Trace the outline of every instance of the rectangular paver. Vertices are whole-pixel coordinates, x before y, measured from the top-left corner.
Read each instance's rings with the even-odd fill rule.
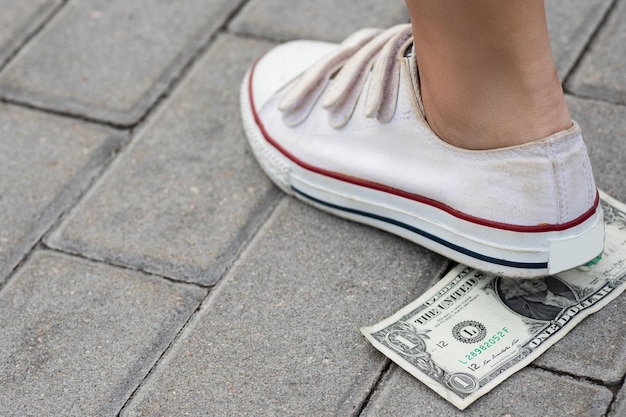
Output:
[[[616,1],[614,9],[585,54],[573,75],[566,85],[567,89],[575,94],[616,103],[626,104],[626,53],[624,53],[626,42],[626,1]]]
[[[25,47],[0,76],[0,95],[20,102],[123,125],[132,125],[138,121],[199,49],[223,23],[225,19],[238,5],[239,1],[223,0],[206,1],[202,0],[170,1],[134,0],[93,0],[69,2],[35,39]]]
[[[6,276],[60,216],[64,212],[75,203],[76,199],[99,173],[127,139],[126,135],[112,129],[62,117],[48,115],[8,105],[0,105],[0,214],[0,285]]]
[[[296,2],[288,0],[251,0],[235,18],[229,26],[231,30],[236,32],[278,40],[301,39],[313,39],[339,42],[356,30],[368,27],[379,27],[384,28],[400,23],[409,22],[405,4],[403,0],[382,1],[370,0],[363,0],[356,2],[345,0],[321,0],[301,2]]]
[[[247,67],[258,55],[272,45],[264,42],[225,37],[219,39],[168,103],[139,136],[128,151],[116,161],[101,183],[94,188],[84,202],[46,242],[53,247],[123,264],[179,279],[210,285],[220,277],[279,194],[262,172],[253,158],[244,137],[239,114],[239,86]]]
[[[348,222],[326,214],[288,198],[248,249],[239,263],[215,292],[138,393],[122,416],[182,415],[249,416],[347,416],[358,410],[387,361],[371,347],[359,331],[359,327],[378,321],[424,291],[446,263],[444,259],[407,241],[371,228]]]
[[[0,387],[0,416],[115,416],[119,410],[187,320],[205,295],[205,290],[183,284],[176,284],[140,273],[111,267],[45,251],[36,253],[0,293]]]
[[[378,387],[361,416],[366,417],[402,416],[419,417],[444,416],[472,417],[495,416],[507,417],[538,416],[578,417],[603,417],[607,411],[612,399],[612,392],[605,387],[536,369],[527,368],[515,374],[464,410],[460,411],[402,369],[394,365]]]
[[[0,0],[0,69],[20,45],[22,45],[26,40],[58,7],[61,3],[61,0],[23,0],[19,1],[11,0]]]

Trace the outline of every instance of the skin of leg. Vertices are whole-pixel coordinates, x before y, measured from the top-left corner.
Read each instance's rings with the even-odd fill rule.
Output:
[[[468,149],[492,149],[521,144],[540,139],[562,130],[570,128],[572,124],[550,47],[543,0],[406,0],[415,39],[415,53],[419,71],[422,96],[427,119],[433,131],[449,144]]]

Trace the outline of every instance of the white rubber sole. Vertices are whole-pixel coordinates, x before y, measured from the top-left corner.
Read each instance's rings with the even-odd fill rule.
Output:
[[[341,217],[373,226],[405,238],[453,260],[486,272],[509,277],[532,278],[550,275],[582,265],[597,257],[604,249],[604,228],[601,205],[597,205],[595,213],[580,224],[565,230],[538,232],[521,232],[491,227],[465,220],[431,205],[350,182],[344,181],[306,169],[294,162],[269,143],[256,121],[249,92],[250,70],[242,83],[240,97],[243,126],[251,147],[261,167],[274,183],[287,193],[321,209]]]

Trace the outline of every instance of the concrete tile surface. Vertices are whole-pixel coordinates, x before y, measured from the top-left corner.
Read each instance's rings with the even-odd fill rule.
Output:
[[[598,99],[614,103],[626,104],[626,55],[624,51],[626,43],[626,1],[616,1],[614,9],[584,55],[579,65],[571,78],[566,85],[568,90],[575,94]]]
[[[0,69],[9,58],[38,28],[43,22],[57,10],[62,0],[24,0],[20,1],[10,0],[0,0],[0,44]]]
[[[92,0],[70,2],[0,75],[0,95],[20,102],[123,125],[133,125],[166,89],[182,68],[238,5],[238,1],[220,0],[209,1],[191,0],[180,2],[141,0]]]
[[[240,262],[202,308],[199,314],[131,403],[123,416],[181,415],[187,412],[193,415],[256,415],[346,416],[358,410],[386,363],[383,356],[367,343],[358,328],[380,320],[424,291],[445,264],[444,259],[401,239],[372,229],[335,218],[288,198],[246,252]]]
[[[173,283],[143,274],[43,251],[35,253],[14,278],[0,293],[0,386],[0,416],[94,416],[115,415],[205,296],[205,290],[196,287]]]
[[[126,135],[109,128],[61,117],[39,113],[14,106],[0,104],[0,214],[0,285],[7,275],[33,247],[64,211],[70,208],[79,196],[127,139]]]
[[[548,27],[554,57],[560,78],[563,79],[570,71],[583,52],[590,38],[597,29],[607,12],[613,4],[614,0],[571,0],[566,3],[559,0],[547,0],[545,3]]]
[[[221,276],[238,250],[278,194],[253,159],[243,135],[238,110],[238,89],[248,65],[263,51],[269,47],[267,43],[226,37],[218,40],[168,104],[140,134],[135,144],[115,165],[106,177],[48,241],[51,246],[99,259],[109,260],[178,279],[211,285]]]
[[[409,21],[404,1],[400,0],[385,1],[367,0],[362,0],[356,3],[348,0],[318,0],[302,2],[295,2],[287,0],[250,0],[229,25],[229,29],[238,33],[283,41],[295,39],[312,39],[339,42],[355,31],[365,27],[379,27],[384,28]]]

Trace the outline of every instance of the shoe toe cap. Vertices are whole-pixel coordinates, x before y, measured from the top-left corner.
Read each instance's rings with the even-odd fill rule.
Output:
[[[302,41],[289,42],[273,48],[258,59],[253,68],[253,74],[250,79],[251,85],[251,90],[256,108],[260,108],[277,92],[292,81],[317,61],[334,50],[337,46],[336,44],[317,41]]]

